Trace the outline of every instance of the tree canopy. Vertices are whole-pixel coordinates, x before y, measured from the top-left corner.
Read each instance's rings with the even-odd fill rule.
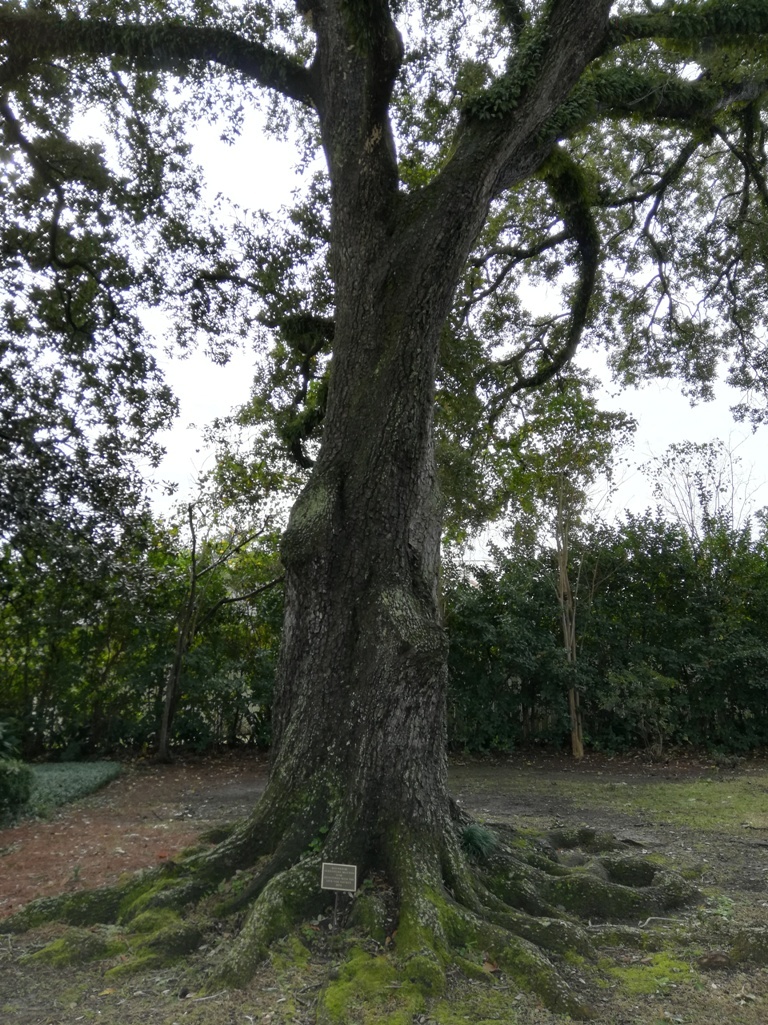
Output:
[[[630,381],[649,373],[679,376],[694,394],[708,394],[724,359],[730,380],[755,400],[765,383],[765,131],[761,118],[765,79],[765,7],[759,0],[739,3],[579,4],[578,25],[560,59],[571,66],[563,78],[553,54],[570,28],[567,4],[377,4],[346,27],[376,67],[368,114],[387,141],[374,147],[405,215],[420,202],[448,203],[452,179],[465,174],[478,185],[487,173],[489,216],[472,228],[473,245],[442,349],[439,409],[457,446],[478,448],[479,422],[495,427],[514,396],[558,369],[582,339],[607,344],[615,371]],[[292,4],[104,4],[2,4],[4,193],[3,246],[6,334],[3,350],[4,449],[11,467],[73,445],[84,433],[107,465],[131,443],[142,446],[169,411],[140,316],[146,308],[163,307],[186,342],[203,332],[217,353],[225,349],[227,336],[272,332],[271,373],[258,401],[297,460],[308,463],[303,441],[320,430],[325,400],[324,376],[333,338],[333,288],[327,265],[330,189],[313,181],[283,237],[247,219],[201,210],[198,170],[190,164],[185,126],[199,118],[216,117],[231,138],[246,103],[266,105],[273,130],[288,129],[307,152],[320,145],[331,103],[320,62],[334,52],[311,8],[297,12]],[[545,111],[538,88],[543,68],[562,95]],[[531,105],[524,166],[517,166],[525,105]],[[742,413],[762,418],[762,404],[746,401]],[[64,373],[45,374],[52,358]],[[60,491],[73,488],[60,470]],[[96,126],[83,113],[99,110]]]

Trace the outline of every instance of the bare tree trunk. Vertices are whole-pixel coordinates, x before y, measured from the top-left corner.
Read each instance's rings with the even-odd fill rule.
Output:
[[[557,559],[557,593],[560,610],[563,643],[569,665],[575,665],[577,658],[576,631],[576,602],[569,572],[570,544],[570,517],[566,508],[562,487],[558,497],[558,504],[555,527]],[[583,742],[583,730],[578,689],[571,684],[568,691],[568,697],[572,753],[575,759],[581,759],[584,753]]]
[[[193,507],[188,505],[188,519],[191,535],[191,563],[189,573],[189,585],[184,605],[178,620],[174,656],[168,671],[165,683],[163,712],[158,740],[156,756],[159,762],[171,762],[170,741],[172,726],[180,692],[180,688],[185,659],[194,637],[197,617],[198,589],[198,570],[196,534],[194,526]]]

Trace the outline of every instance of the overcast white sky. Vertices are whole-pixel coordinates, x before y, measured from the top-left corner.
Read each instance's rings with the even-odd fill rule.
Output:
[[[763,427],[753,434],[748,426],[735,424],[729,409],[740,397],[723,385],[715,401],[692,408],[675,382],[653,382],[638,390],[626,390],[617,398],[606,398],[606,407],[623,409],[636,416],[638,427],[633,451],[627,453],[628,464],[623,483],[611,506],[620,513],[626,507],[638,513],[654,503],[649,485],[640,470],[631,468],[662,454],[669,444],[688,440],[705,443],[719,437],[739,453],[745,469],[756,483],[768,481],[768,428]],[[178,483],[177,500],[191,494],[197,473],[211,467],[212,455],[202,444],[203,427],[217,416],[225,415],[248,398],[255,358],[253,353],[234,353],[228,365],[219,368],[200,351],[183,360],[164,361],[168,378],[181,402],[181,413],[173,429],[161,436],[168,453],[158,473],[159,478]],[[212,193],[220,192],[239,204],[275,210],[288,201],[297,182],[293,172],[295,153],[292,147],[264,135],[258,128],[257,114],[252,114],[235,146],[221,144],[216,126],[200,127],[194,155],[206,168]],[[768,485],[755,495],[755,506],[768,505]],[[167,509],[168,502],[157,497],[157,509]]]

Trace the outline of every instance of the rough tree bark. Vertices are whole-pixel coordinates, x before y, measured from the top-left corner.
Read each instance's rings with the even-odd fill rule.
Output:
[[[583,874],[573,884],[553,857],[516,858],[502,843],[478,874],[461,847],[465,821],[448,794],[445,745],[446,640],[439,607],[440,498],[434,463],[433,402],[439,338],[465,261],[496,194],[538,169],[553,148],[542,129],[604,42],[610,1],[557,0],[551,5],[548,30],[526,58],[513,108],[495,119],[479,120],[459,133],[454,156],[431,185],[410,195],[400,190],[388,108],[403,51],[386,3],[306,2],[318,43],[310,71],[281,76],[279,66],[253,76],[316,107],[332,184],[331,257],[336,307],[333,356],[322,447],[308,484],[294,507],[283,543],[287,611],[274,710],[274,756],[268,787],[252,817],[212,851],[155,879],[93,901],[93,916],[113,913],[118,904],[125,918],[154,903],[188,904],[240,868],[251,870],[250,884],[229,903],[229,909],[251,906],[244,927],[219,966],[217,980],[247,980],[270,941],[325,900],[319,888],[318,859],[357,863],[361,877],[376,873],[390,882],[399,902],[398,954],[409,963],[409,978],[438,989],[452,949],[475,946],[492,953],[557,1007],[581,1015],[582,1005],[560,982],[540,949],[589,948],[589,938],[574,922],[555,914],[555,905],[600,916],[611,909],[652,912],[687,897],[688,888],[661,874],[632,876],[626,868],[602,866],[603,879]],[[151,63],[151,41],[103,42],[90,32],[87,52],[126,48]],[[576,323],[561,356],[565,360],[579,333]],[[317,837],[324,837],[319,854],[307,854]],[[643,883],[637,895],[618,881]]]
[[[384,872],[402,887],[402,847],[409,836],[438,873],[453,818],[446,783],[445,732],[445,641],[439,608],[440,499],[435,469],[432,414],[439,339],[466,257],[500,186],[525,178],[550,152],[538,134],[604,39],[609,3],[583,4],[553,4],[550,34],[535,90],[524,91],[513,117],[502,126],[491,122],[469,133],[438,181],[412,199],[399,191],[388,107],[401,56],[400,41],[385,4],[380,4],[364,38],[355,38],[343,3],[312,6],[318,41],[319,116],[332,185],[331,262],[336,298],[334,349],[323,445],[310,481],[292,513],[282,550],[286,569],[286,617],[275,709],[275,761],[264,804],[282,807],[301,794],[300,811],[288,825],[298,852],[321,823],[330,826],[325,853]]]

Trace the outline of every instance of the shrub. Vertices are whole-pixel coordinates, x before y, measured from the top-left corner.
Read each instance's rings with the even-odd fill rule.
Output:
[[[1,759],[0,764],[0,819],[12,817],[25,807],[28,803],[32,792],[33,776],[31,769],[23,763],[14,759]]]
[[[0,760],[11,759],[18,757],[19,751],[19,747],[15,731],[11,722],[7,720],[0,720]]]

